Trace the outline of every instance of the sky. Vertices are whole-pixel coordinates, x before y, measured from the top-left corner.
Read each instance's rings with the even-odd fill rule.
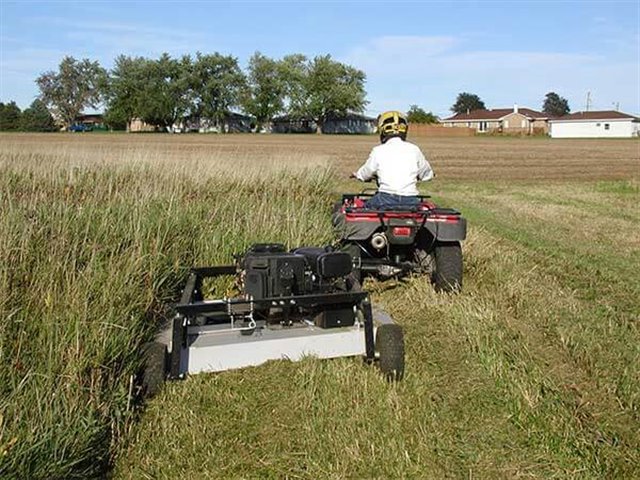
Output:
[[[181,1],[23,1],[0,0],[0,102],[15,101],[25,109],[39,93],[34,79],[43,71],[56,70],[64,55],[97,60],[106,68],[112,67],[114,58],[121,54],[157,58],[163,51],[173,55],[219,52],[236,56],[243,67],[255,50],[274,58],[297,52],[310,56],[327,54],[366,72],[367,113],[373,116],[386,109],[407,110],[413,103],[442,117],[447,117],[458,93],[465,91],[479,95],[488,108],[506,108],[515,105],[540,110],[546,93],[552,91],[568,99],[572,111],[585,110],[588,92],[591,100],[590,110],[619,110],[640,115],[640,0],[624,1],[393,1]]]

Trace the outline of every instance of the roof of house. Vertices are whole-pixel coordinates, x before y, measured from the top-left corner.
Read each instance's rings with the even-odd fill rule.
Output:
[[[640,120],[639,118],[619,111],[608,110],[606,111],[593,111],[577,112],[565,115],[561,117],[552,118],[551,121],[567,121],[590,120],[618,120],[623,119]]]
[[[460,113],[445,119],[442,121],[461,121],[494,120],[498,120],[510,114],[515,113],[519,113],[527,117],[538,119],[548,118],[548,116],[544,113],[527,108],[518,108],[516,112],[514,108],[505,108],[503,109],[475,110],[465,113]]]

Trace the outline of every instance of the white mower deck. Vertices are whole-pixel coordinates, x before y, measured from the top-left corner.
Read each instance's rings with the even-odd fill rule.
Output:
[[[187,327],[187,347],[181,347],[179,376],[210,372],[218,372],[260,365],[270,360],[282,360],[299,361],[306,357],[314,357],[324,359],[355,356],[365,356],[366,352],[364,325],[359,323],[349,327],[325,329],[312,325],[274,328],[266,326],[261,322],[251,334],[245,329],[230,329],[228,324]],[[393,320],[383,311],[373,310],[375,330],[380,324],[392,324]],[[159,336],[158,340],[166,345],[169,352],[173,349],[170,327]]]

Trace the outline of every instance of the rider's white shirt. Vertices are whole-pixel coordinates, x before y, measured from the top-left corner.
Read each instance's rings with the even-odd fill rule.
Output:
[[[377,175],[379,184],[378,191],[405,196],[413,196],[419,193],[416,187],[417,180],[426,181],[433,179],[433,170],[421,151],[417,146],[398,137],[394,137],[384,143],[373,148],[367,161],[356,173],[356,177],[362,181],[367,181]]]

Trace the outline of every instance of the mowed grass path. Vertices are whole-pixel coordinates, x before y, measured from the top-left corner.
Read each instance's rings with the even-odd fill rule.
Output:
[[[406,379],[398,385],[385,383],[375,371],[356,360],[273,362],[261,367],[213,375],[199,375],[182,382],[168,384],[160,396],[151,401],[116,467],[116,478],[131,478],[638,478],[640,474],[640,410],[639,253],[638,182],[619,182],[512,185],[437,183],[434,194],[443,203],[461,208],[470,221],[470,235],[465,244],[465,292],[458,296],[436,295],[423,279],[368,284],[375,297],[405,328],[408,362]]]

